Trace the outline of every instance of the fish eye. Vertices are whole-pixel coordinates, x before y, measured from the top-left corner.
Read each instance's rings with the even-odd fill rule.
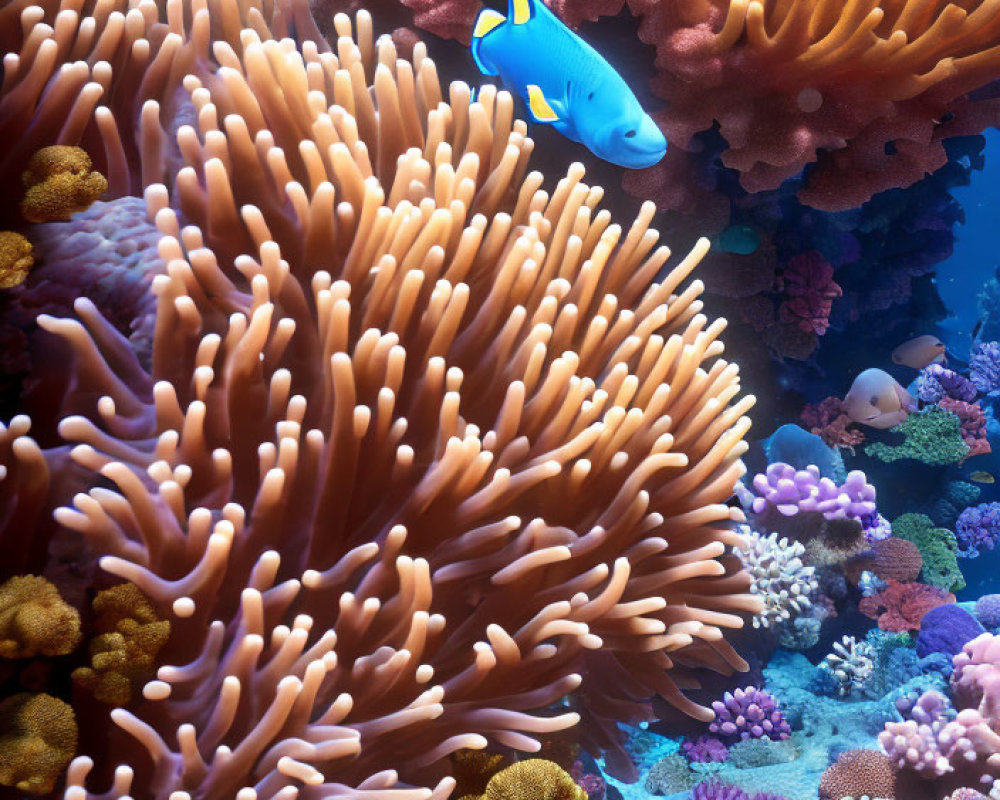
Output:
[[[593,100],[594,96],[594,92],[590,92],[587,97],[588,100]]]
[[[876,406],[877,406],[879,401],[879,397],[877,396],[871,396],[870,401],[871,405]]]
[[[637,131],[634,129],[628,131],[624,134],[625,138],[633,138],[637,135]]]

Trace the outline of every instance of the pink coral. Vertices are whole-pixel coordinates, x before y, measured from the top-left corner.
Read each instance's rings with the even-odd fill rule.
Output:
[[[877,619],[879,628],[884,631],[899,632],[919,629],[921,619],[930,609],[956,601],[954,595],[940,588],[920,583],[902,583],[889,579],[887,588],[877,594],[862,598],[859,604],[859,610],[870,618]]]
[[[969,454],[962,460],[978,455],[991,453],[991,447],[987,437],[987,421],[981,405],[975,402],[967,402],[949,397],[944,397],[936,403],[942,408],[956,415],[961,421],[961,433],[963,441],[969,446]]]
[[[805,331],[821,335],[828,329],[833,299],[842,295],[841,287],[833,281],[833,267],[815,250],[796,255],[790,259],[778,281],[778,288],[787,296],[779,308],[779,319],[784,322],[792,322]]]

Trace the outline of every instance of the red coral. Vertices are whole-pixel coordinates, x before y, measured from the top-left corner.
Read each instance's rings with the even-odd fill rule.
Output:
[[[833,281],[833,267],[816,251],[809,251],[791,257],[779,280],[778,289],[784,291],[786,298],[779,309],[779,318],[784,322],[791,322],[804,331],[822,335],[828,328],[833,299],[842,295],[841,287]]]
[[[853,448],[864,442],[865,438],[864,434],[854,423],[847,414],[842,400],[831,395],[819,403],[806,405],[801,412],[801,418],[813,434],[819,435],[830,447],[840,447]]]
[[[966,458],[977,455],[991,453],[991,447],[988,441],[986,429],[987,422],[982,407],[977,403],[970,403],[948,397],[946,397],[938,402],[939,406],[957,416],[961,421],[961,436],[970,449]]]
[[[886,589],[875,595],[862,598],[859,604],[859,610],[867,616],[878,620],[878,627],[882,630],[892,632],[917,630],[924,615],[933,608],[955,602],[955,595],[933,586],[919,583],[901,583],[891,579]]]

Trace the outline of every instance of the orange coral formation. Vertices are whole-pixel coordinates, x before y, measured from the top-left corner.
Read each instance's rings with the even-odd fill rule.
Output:
[[[27,190],[21,203],[21,211],[26,220],[37,222],[66,221],[74,213],[85,210],[107,190],[108,184],[104,176],[93,170],[91,160],[85,151],[75,146],[53,145],[41,149],[32,156],[22,177]]]
[[[89,643],[91,667],[82,667],[74,671],[72,679],[92,693],[97,700],[104,703],[121,706],[130,703],[136,690],[154,675],[157,656],[170,637],[170,622],[159,618],[143,593],[133,584],[126,583],[98,593],[93,602],[93,608],[97,618],[95,626],[101,633]]]
[[[0,586],[0,656],[7,658],[25,658],[37,655],[50,656],[64,655],[74,650],[81,638],[79,613],[64,601],[55,586],[44,578],[32,575],[12,577]]]
[[[1000,75],[1000,18],[992,0],[865,0],[847,4],[839,0],[702,0],[628,0],[632,12],[641,18],[640,39],[657,47],[655,91],[671,105],[659,118],[671,143],[687,147],[695,133],[709,129],[717,121],[728,146],[722,160],[741,173],[741,182],[750,192],[774,188],[812,162],[819,161],[799,195],[806,203],[829,210],[856,206],[879,190],[912,183],[946,162],[942,138],[981,131],[1000,116],[996,101],[971,102],[966,95]]]
[[[32,245],[23,235],[10,231],[0,231],[0,289],[6,289],[21,284],[27,277],[34,262]]]
[[[73,710],[68,704],[47,694],[20,693],[0,701],[0,785],[11,787],[29,794],[44,794],[50,792],[64,769],[76,752],[78,733]]]

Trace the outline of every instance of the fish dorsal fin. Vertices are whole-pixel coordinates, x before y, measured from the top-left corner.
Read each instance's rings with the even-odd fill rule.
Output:
[[[497,75],[498,71],[484,56],[482,49],[483,38],[506,22],[506,18],[494,9],[484,8],[480,12],[475,21],[471,44],[471,51],[474,60],[482,73],[486,75]]]
[[[557,113],[546,98],[541,88],[535,84],[529,84],[526,86],[528,97],[528,108],[535,122],[551,123],[561,119]]]
[[[508,16],[512,21],[514,25],[519,25],[524,24],[534,17],[536,0],[508,0]]]

